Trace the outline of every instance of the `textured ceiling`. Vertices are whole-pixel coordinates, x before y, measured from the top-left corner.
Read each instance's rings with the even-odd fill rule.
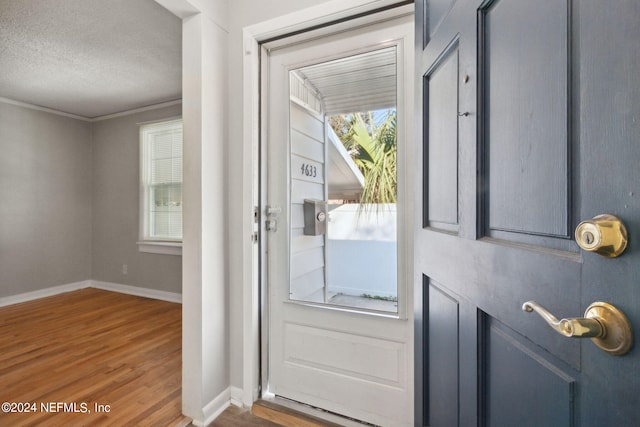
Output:
[[[90,118],[111,114],[181,98],[181,20],[152,0],[0,0],[0,97],[6,98]]]

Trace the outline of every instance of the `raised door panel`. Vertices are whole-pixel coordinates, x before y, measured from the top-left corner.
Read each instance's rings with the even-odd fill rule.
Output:
[[[402,365],[401,361],[406,352],[406,345],[403,343],[333,330],[301,324],[285,323],[283,333],[290,338],[286,341],[284,351],[285,363],[295,366],[312,368],[326,374],[352,378],[386,386],[401,388],[406,386],[406,376],[401,370]]]
[[[455,0],[432,0],[428,2],[429,29],[429,33],[434,34],[437,30],[440,24],[444,19],[447,15],[452,6],[455,2]]]
[[[424,93],[426,118],[424,134],[425,176],[425,211],[424,225],[448,231],[458,231],[458,225],[458,73],[458,44],[456,40],[446,48],[424,77]]]
[[[567,249],[569,244],[544,241],[539,236],[567,240],[570,235],[571,185],[570,83],[570,50],[568,41],[571,30],[567,3],[563,1],[522,2],[505,0],[496,0],[486,4],[480,11],[480,75],[481,141],[484,153],[483,178],[487,184],[485,198],[485,231],[487,235],[503,239]]]
[[[560,367],[561,362],[553,360],[548,353],[543,353],[525,338],[484,313],[483,317],[484,331],[484,342],[482,358],[484,362],[481,373],[484,378],[481,399],[485,400],[482,409],[483,416],[480,424],[489,427],[517,426],[524,427],[565,427],[574,425],[575,417],[576,379],[566,371],[571,372],[570,368]]]
[[[459,422],[459,374],[458,370],[459,360],[459,301],[435,282],[425,279],[428,286],[428,364],[427,368],[429,373],[428,402],[428,420],[431,427],[457,426]]]

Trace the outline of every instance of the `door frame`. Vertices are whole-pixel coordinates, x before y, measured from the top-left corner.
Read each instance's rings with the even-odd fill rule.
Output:
[[[261,395],[261,387],[266,377],[262,372],[262,341],[263,331],[262,320],[263,312],[262,289],[264,285],[261,281],[265,246],[262,237],[264,226],[263,214],[258,213],[259,221],[255,221],[254,208],[263,206],[261,198],[261,185],[264,169],[261,164],[260,147],[261,134],[260,115],[262,99],[261,76],[261,45],[266,42],[290,36],[304,38],[303,32],[322,28],[333,23],[348,26],[348,21],[360,17],[375,23],[382,12],[389,17],[403,14],[403,10],[397,6],[413,4],[411,0],[332,0],[332,1],[247,27],[243,29],[243,87],[247,89],[243,94],[243,117],[242,156],[245,167],[242,196],[243,215],[242,222],[243,235],[242,254],[242,289],[243,319],[242,332],[243,354],[242,368],[243,374],[242,393],[232,397],[250,407]],[[409,268],[407,272],[407,294],[411,289],[413,273]],[[408,250],[406,254],[408,263],[412,266],[413,252]],[[407,45],[405,53],[411,55],[411,47]],[[407,306],[407,315],[412,311]],[[412,231],[407,229],[407,234],[411,235]],[[411,191],[407,189],[408,196]]]

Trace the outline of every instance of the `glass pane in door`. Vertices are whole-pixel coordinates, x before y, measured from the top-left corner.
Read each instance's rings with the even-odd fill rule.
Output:
[[[397,174],[396,47],[389,47],[305,67],[290,71],[290,197],[291,202],[290,267],[290,300],[357,308],[365,310],[397,313]]]

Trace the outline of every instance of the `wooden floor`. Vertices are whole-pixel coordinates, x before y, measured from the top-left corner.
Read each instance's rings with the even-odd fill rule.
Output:
[[[268,401],[259,400],[253,404],[252,409],[242,409],[232,406],[228,408],[211,424],[207,427],[234,427],[238,426],[251,427],[340,427],[340,425],[311,416]]]
[[[241,409],[234,406],[230,406],[207,427],[235,427],[239,426],[246,427],[280,427],[282,424],[269,421],[256,416],[248,409]]]
[[[328,421],[322,420],[313,416],[297,411],[268,400],[258,400],[253,405],[251,409],[252,414],[261,418],[285,427],[340,427],[340,425]]]
[[[96,426],[105,425],[128,426],[174,426],[185,419],[181,414],[181,306],[177,304],[93,289],[84,289],[35,301],[0,308],[0,402],[14,403],[9,408],[23,413],[0,413],[0,426]],[[3,411],[7,409],[6,404],[2,404]]]

